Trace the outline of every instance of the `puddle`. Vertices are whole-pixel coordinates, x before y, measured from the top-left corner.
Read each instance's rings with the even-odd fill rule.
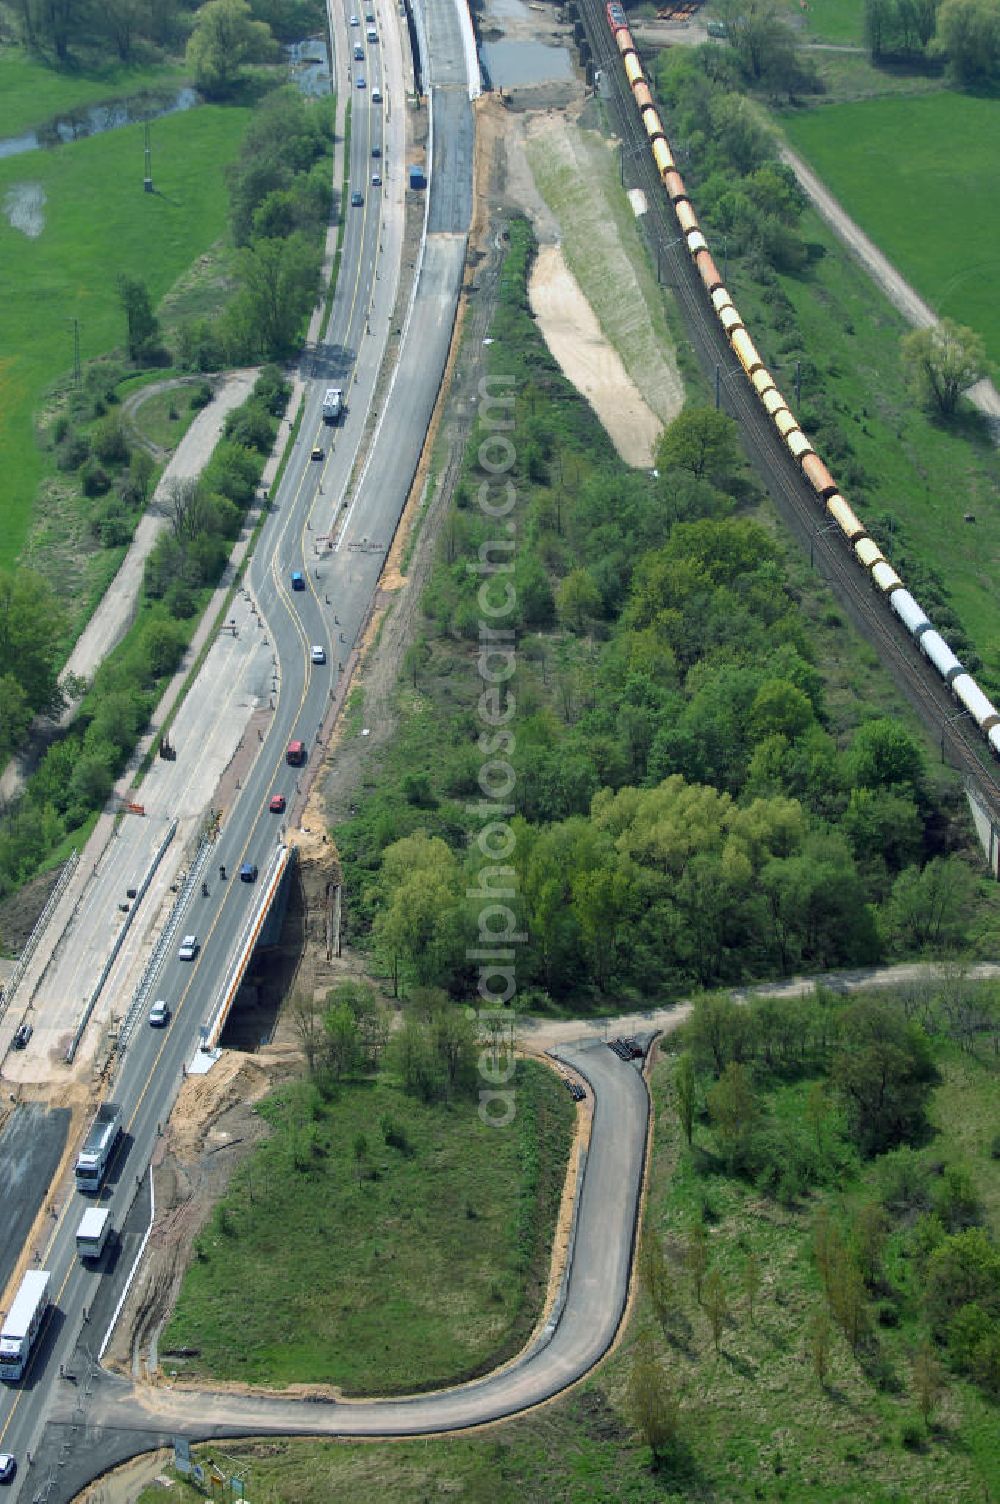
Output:
[[[482,43],[480,53],[486,88],[516,88],[551,82],[571,80],[574,76],[571,59],[565,48],[534,41],[499,41]]]
[[[54,117],[35,130],[19,136],[0,140],[0,161],[38,149],[54,147],[136,123],[149,121],[192,108],[199,103],[199,96],[193,88],[186,87],[169,93],[149,93],[90,106],[81,111]]]
[[[10,188],[4,196],[3,211],[11,226],[31,238],[37,238],[42,232],[45,222],[44,209],[46,197],[43,187],[36,183],[23,183]]]
[[[285,46],[292,79],[303,94],[310,96],[322,96],[331,92],[332,84],[326,41],[321,35]]]

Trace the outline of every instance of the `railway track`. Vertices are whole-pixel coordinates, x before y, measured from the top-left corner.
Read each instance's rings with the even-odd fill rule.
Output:
[[[783,522],[820,568],[855,625],[862,631],[955,767],[973,784],[993,821],[1000,825],[1000,779],[977,732],[972,737],[962,723],[966,716],[861,570],[841,533],[831,531],[813,490],[777,434],[731,350],[687,250],[681,226],[661,182],[601,0],[576,0],[577,12],[585,30],[595,68],[601,68],[603,101],[609,105],[622,144],[623,182],[644,192],[649,209],[639,220],[659,269],[667,268],[690,340],[709,381],[716,383],[721,407],[738,422],[748,454],[772,498]]]

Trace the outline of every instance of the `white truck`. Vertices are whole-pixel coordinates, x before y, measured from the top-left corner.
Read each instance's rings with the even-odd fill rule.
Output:
[[[0,1330],[0,1379],[17,1381],[23,1376],[32,1348],[50,1304],[49,1290],[50,1272],[42,1270],[31,1270],[26,1273]]]
[[[82,1191],[97,1191],[100,1187],[112,1158],[122,1132],[122,1110],[119,1104],[108,1102],[101,1104],[90,1126],[75,1166],[75,1176],[77,1187]]]
[[[76,1246],[79,1257],[83,1260],[98,1260],[102,1256],[111,1232],[111,1214],[109,1209],[96,1207],[85,1210],[76,1232]]]
[[[323,420],[328,423],[335,423],[343,411],[343,394],[342,389],[332,387],[327,389],[324,395],[322,407]]]

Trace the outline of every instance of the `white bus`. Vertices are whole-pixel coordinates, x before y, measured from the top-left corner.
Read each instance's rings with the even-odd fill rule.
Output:
[[[27,1365],[31,1350],[50,1304],[49,1292],[50,1272],[41,1270],[33,1270],[26,1273],[0,1331],[0,1379],[17,1381],[21,1378]]]

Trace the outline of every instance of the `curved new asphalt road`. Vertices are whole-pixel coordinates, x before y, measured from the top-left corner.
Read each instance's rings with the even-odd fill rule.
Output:
[[[200,1441],[252,1434],[308,1435],[344,1438],[392,1438],[474,1427],[521,1412],[558,1394],[593,1368],[612,1344],[625,1310],[644,1161],[649,1107],[646,1083],[635,1066],[623,1063],[599,1041],[560,1048],[558,1055],[589,1081],[595,1105],[591,1139],[579,1195],[576,1239],[560,1309],[548,1326],[518,1358],[494,1374],[448,1390],[396,1399],[318,1402],[136,1385],[97,1371],[83,1418],[75,1386],[65,1385],[48,1423],[53,1443],[63,1442],[64,1465],[51,1496],[52,1504],[69,1499],[83,1483],[132,1456],[182,1437]]]

